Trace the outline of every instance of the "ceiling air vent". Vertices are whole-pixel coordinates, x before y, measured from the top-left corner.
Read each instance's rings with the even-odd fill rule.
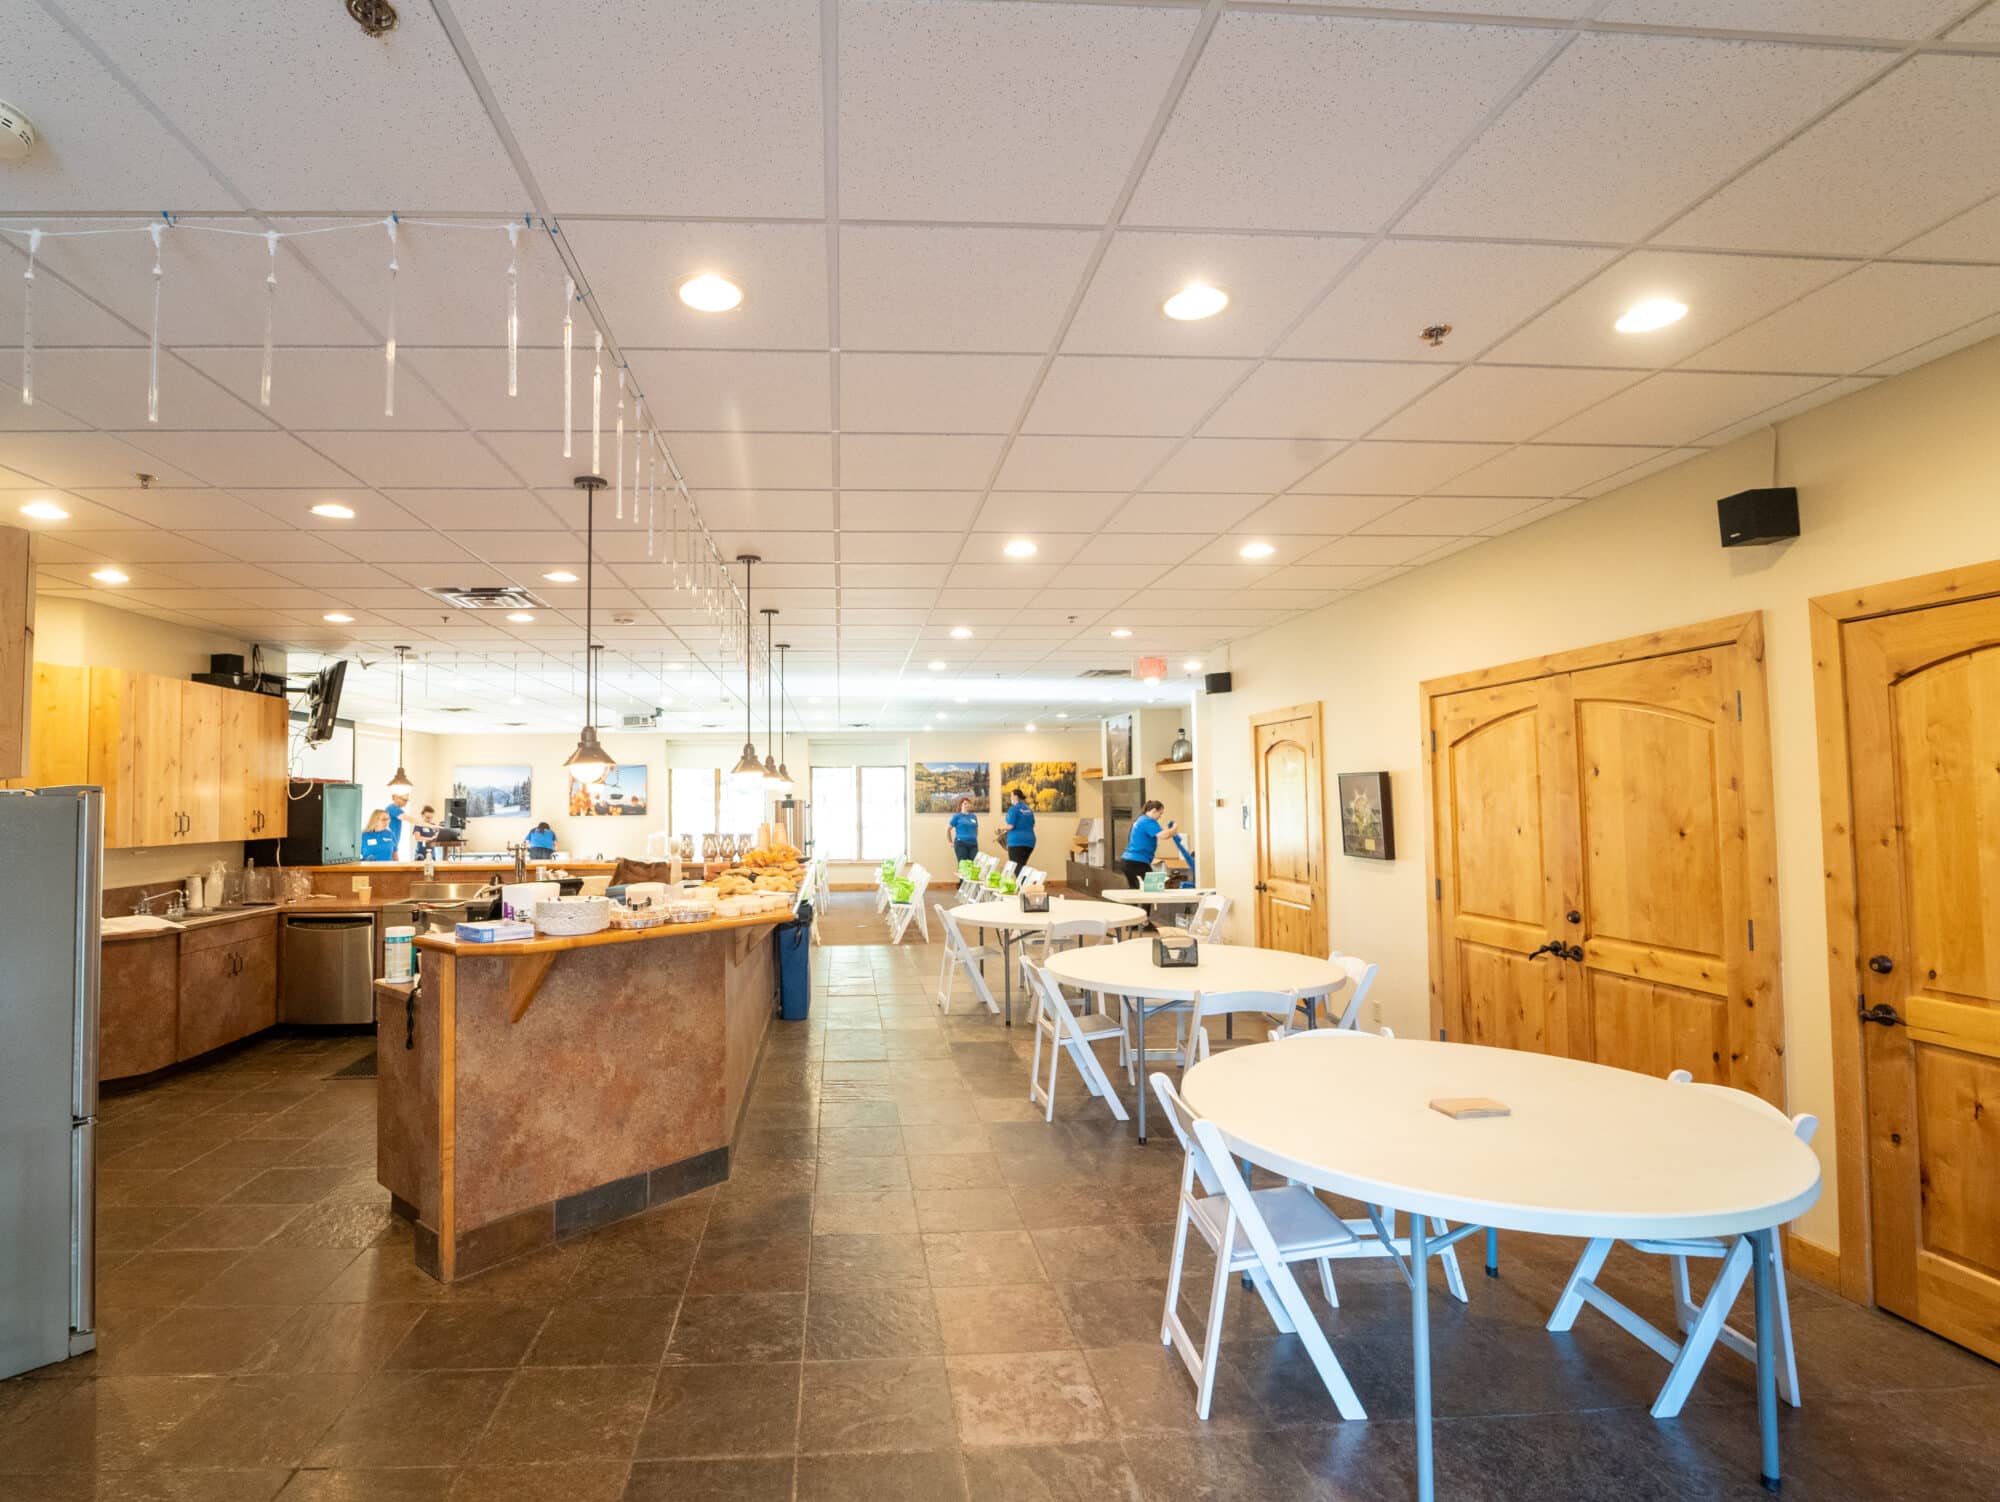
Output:
[[[1081,672],[1078,676],[1084,679],[1130,679],[1133,673],[1127,668],[1093,668]]]
[[[622,729],[645,729],[656,728],[659,723],[659,711],[638,714],[627,714],[622,717]]]
[[[424,588],[423,592],[433,598],[463,610],[528,610],[546,608],[539,599],[526,590],[509,586],[484,586],[464,587],[440,586]]]

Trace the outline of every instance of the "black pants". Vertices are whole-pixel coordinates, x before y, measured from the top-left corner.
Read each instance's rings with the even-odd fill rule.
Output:
[[[1135,890],[1143,889],[1143,877],[1153,869],[1149,863],[1120,859],[1119,867],[1131,888]],[[1154,911],[1148,906],[1145,910],[1145,920],[1141,927],[1149,931],[1155,927]]]
[[[967,840],[954,841],[955,858],[959,861],[966,861],[975,859],[977,855],[977,841]]]
[[[1031,863],[1035,847],[1033,844],[1017,846],[1009,846],[1006,852],[1007,862],[1024,867]]]

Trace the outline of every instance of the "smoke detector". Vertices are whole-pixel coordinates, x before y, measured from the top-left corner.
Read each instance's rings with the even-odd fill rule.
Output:
[[[38,134],[34,125],[23,113],[4,101],[0,101],[0,162],[10,163],[25,160],[31,153],[38,139]]]

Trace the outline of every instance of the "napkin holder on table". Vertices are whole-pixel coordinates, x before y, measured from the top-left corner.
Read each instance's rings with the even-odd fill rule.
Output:
[[[1198,943],[1193,939],[1159,935],[1152,940],[1152,961],[1156,968],[1194,968],[1199,964]]]
[[[1046,914],[1050,912],[1050,896],[1046,889],[1037,888],[1023,892],[1020,896],[1021,911],[1026,914]]]

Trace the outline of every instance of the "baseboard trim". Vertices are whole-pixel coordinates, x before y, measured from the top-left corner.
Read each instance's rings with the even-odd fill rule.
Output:
[[[1788,1231],[1785,1240],[1786,1267],[1790,1274],[1801,1277],[1835,1294],[1841,1294],[1841,1265],[1838,1251]]]

